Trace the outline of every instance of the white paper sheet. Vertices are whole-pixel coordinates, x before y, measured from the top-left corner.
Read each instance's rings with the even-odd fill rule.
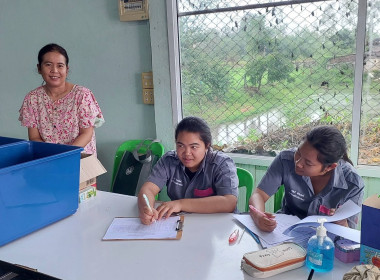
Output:
[[[360,231],[355,229],[349,228],[339,225],[332,223],[329,223],[325,224],[325,226],[328,232],[330,232],[334,234],[353,241],[357,243],[360,243],[360,236],[361,232]]]
[[[318,222],[319,217],[320,218],[325,218],[327,223],[328,222],[332,222],[342,220],[347,218],[353,216],[361,211],[361,208],[351,200],[349,200],[337,209],[334,215],[330,216],[323,216],[317,215],[309,216],[299,221],[297,224],[303,223],[314,222]]]
[[[327,224],[333,222],[349,218],[350,217],[357,214],[361,211],[361,207],[360,207],[351,200],[348,200],[348,201],[338,208],[333,216],[327,216],[315,215],[309,216],[299,221],[290,227],[285,231],[282,233],[287,234],[291,231],[296,227],[301,226],[319,226],[318,219],[323,218],[327,219],[326,220],[325,225],[326,229],[330,231],[335,234],[340,235],[334,231],[339,231],[343,230],[335,227],[331,227],[330,230],[326,227]],[[343,229],[344,231],[344,227],[342,227]]]
[[[143,225],[139,218],[118,218],[114,218],[105,235],[104,234],[103,240],[111,240],[134,239],[172,239],[176,238],[177,234],[176,230],[179,217],[170,217],[166,219],[157,221],[149,225]]]
[[[286,229],[300,219],[294,216],[287,215],[281,214],[276,214],[276,221],[281,220],[283,223],[279,223],[273,232],[265,232],[260,230],[255,224],[250,216],[251,215],[241,215],[237,214],[233,216],[235,218],[253,232],[258,235],[260,239],[264,241],[263,243],[270,244],[283,242],[288,240],[292,238],[281,233]],[[297,218],[295,219],[291,217]]]

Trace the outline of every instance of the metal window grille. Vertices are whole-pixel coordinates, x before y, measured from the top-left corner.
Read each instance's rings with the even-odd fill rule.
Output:
[[[243,153],[274,156],[277,152],[286,148],[297,146],[305,133],[313,127],[322,124],[329,124],[337,126],[349,142],[351,138],[352,104],[354,84],[355,50],[355,36],[357,21],[358,0],[348,1],[286,1],[270,2],[266,1],[186,0],[178,0],[178,19],[181,77],[182,107],[184,116],[194,115],[204,118],[209,124],[212,130],[214,144],[225,151]],[[374,82],[380,77],[375,51],[380,43],[380,36],[375,27],[369,33],[367,47],[366,65],[363,77],[368,80],[364,84],[366,96],[363,101],[363,115],[368,117],[362,118],[359,162],[363,160],[370,136],[380,138],[379,85]],[[378,8],[371,18],[373,24],[377,20],[376,15]]]
[[[380,5],[379,1],[368,1],[367,17],[366,51],[364,57],[363,90],[362,88],[362,103],[359,145],[359,164],[376,165],[380,165],[380,35],[379,37],[380,31]]]

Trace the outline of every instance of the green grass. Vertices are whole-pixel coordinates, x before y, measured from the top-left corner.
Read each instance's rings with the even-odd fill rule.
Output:
[[[206,101],[192,100],[186,96],[184,99],[184,109],[185,115],[197,115],[203,117],[213,124],[216,125],[244,120],[250,117],[258,116],[269,111],[279,109],[286,117],[290,121],[288,125],[293,126],[299,124],[305,124],[311,120],[307,118],[296,121],[305,110],[306,106],[312,106],[315,101],[315,97],[317,93],[323,91],[323,93],[331,94],[335,93],[347,95],[348,100],[352,98],[353,78],[345,76],[342,77],[340,70],[334,69],[327,71],[323,69],[316,71],[313,69],[300,69],[291,73],[292,82],[283,81],[271,84],[267,84],[265,75],[264,76],[260,93],[253,93],[244,87],[243,79],[245,71],[244,67],[235,67],[230,72],[230,84],[240,86],[230,87],[227,98],[222,102],[217,103]],[[344,111],[340,112],[340,116],[332,117],[334,121],[341,120],[341,116],[345,116],[345,120],[351,116],[351,108]],[[329,84],[328,88],[321,88],[321,81],[328,78]],[[328,110],[333,108],[328,103],[321,102]],[[379,89],[371,89],[371,92],[375,92]],[[328,123],[329,119],[324,120]]]

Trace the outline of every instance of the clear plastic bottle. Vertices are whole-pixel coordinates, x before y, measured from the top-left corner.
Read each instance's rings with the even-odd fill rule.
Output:
[[[322,219],[318,219],[318,223],[320,223],[316,231],[316,235],[312,236],[308,241],[306,261],[306,266],[318,272],[326,272],[332,270],[334,263],[334,244],[332,240],[328,237],[326,233],[326,229],[322,224],[327,221],[323,217]]]

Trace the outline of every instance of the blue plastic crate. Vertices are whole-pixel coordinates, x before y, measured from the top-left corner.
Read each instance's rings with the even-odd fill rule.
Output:
[[[0,222],[1,226],[0,235],[0,246],[75,213],[78,207],[79,178],[80,170],[80,152],[84,149],[79,147],[28,141],[24,141],[13,145],[6,145],[0,146]]]
[[[17,144],[21,142],[25,141],[27,140],[13,138],[5,137],[0,136],[0,147],[6,145]]]

